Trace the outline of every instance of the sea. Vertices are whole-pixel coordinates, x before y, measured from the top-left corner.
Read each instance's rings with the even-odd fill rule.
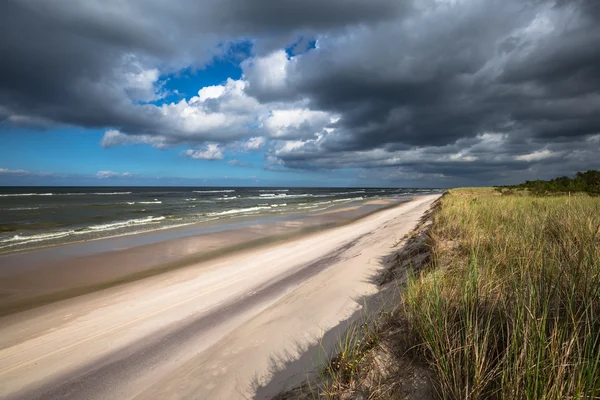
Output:
[[[387,188],[315,188],[199,187],[0,187],[0,254],[14,251],[60,244],[133,234],[194,224],[253,216],[257,218],[298,213],[307,213],[367,200],[398,197],[439,192],[441,189]]]

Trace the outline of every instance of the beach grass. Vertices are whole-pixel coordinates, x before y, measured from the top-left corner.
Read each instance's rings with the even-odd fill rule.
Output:
[[[377,329],[350,330],[340,342],[337,356],[329,361],[324,370],[327,374],[316,397],[352,399],[352,393],[371,399],[417,398],[398,393],[397,388],[406,387],[405,377],[395,365],[407,360],[410,365],[418,364],[427,369],[431,390],[429,398],[452,399],[600,399],[600,198],[583,194],[547,196],[535,196],[526,191],[504,192],[490,188],[450,189],[440,200],[431,216],[425,246],[430,253],[428,264],[417,272],[408,274],[395,305],[374,323]],[[381,352],[383,347],[396,349],[388,354],[387,377],[383,385],[365,381],[365,377],[372,376],[372,363],[363,361],[379,357],[368,352]],[[395,347],[393,341],[403,343]],[[400,334],[389,334],[394,329]]]
[[[412,278],[403,297],[403,304],[416,341],[434,373],[440,397],[446,399],[555,399],[598,398],[600,394],[600,198],[586,195],[574,195],[547,197],[504,195],[490,189],[452,190],[441,199],[441,208],[434,214],[430,237],[434,266],[429,272]]]

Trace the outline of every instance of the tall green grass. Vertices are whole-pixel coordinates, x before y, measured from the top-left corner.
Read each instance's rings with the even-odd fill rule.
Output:
[[[434,374],[440,397],[444,399],[585,399],[600,398],[600,198],[585,196],[538,197],[528,196],[503,196],[489,189],[453,189],[441,199],[441,208],[435,213],[430,234],[434,268],[411,279],[403,296],[404,310],[418,349],[427,360]]]

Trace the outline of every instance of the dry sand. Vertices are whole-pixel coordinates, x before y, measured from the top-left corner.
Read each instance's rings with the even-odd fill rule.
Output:
[[[416,197],[413,201],[375,214],[348,225],[281,243],[245,251],[123,285],[0,318],[0,398],[87,399],[168,399],[172,398],[215,399],[252,398],[256,383],[265,384],[272,377],[273,360],[292,360],[300,356],[298,349],[312,345],[316,338],[345,320],[361,307],[360,298],[377,291],[370,278],[380,267],[380,259],[390,252],[399,239],[414,227],[422,214],[439,195]],[[274,382],[268,387],[275,392],[292,381]],[[271,394],[261,390],[261,396]]]

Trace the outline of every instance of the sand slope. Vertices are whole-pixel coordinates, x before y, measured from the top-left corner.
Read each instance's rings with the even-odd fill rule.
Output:
[[[174,398],[224,399],[247,398],[254,396],[253,383],[265,383],[270,379],[273,357],[292,359],[298,356],[295,346],[305,347],[323,333],[349,317],[360,307],[358,299],[377,290],[368,278],[379,268],[379,259],[391,251],[391,247],[415,225],[421,215],[439,195],[417,197],[414,201],[373,215],[351,224],[287,242],[236,254],[125,285],[31,310],[0,319],[0,398],[88,399],[141,398],[163,399]]]

